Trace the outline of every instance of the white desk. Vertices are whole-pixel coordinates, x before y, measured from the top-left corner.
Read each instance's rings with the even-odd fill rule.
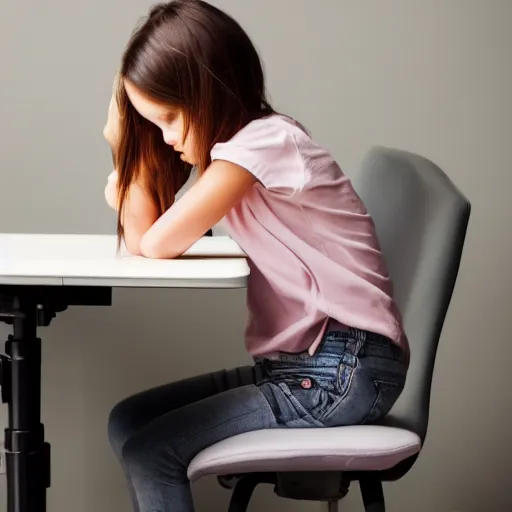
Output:
[[[56,235],[0,234],[0,321],[12,324],[14,333],[6,343],[6,356],[0,356],[1,364],[0,380],[3,400],[9,405],[9,423],[5,435],[8,512],[46,512],[46,490],[50,485],[50,445],[44,441],[44,427],[40,420],[41,386],[41,340],[37,338],[37,326],[49,324],[55,315],[72,305],[110,306],[113,287],[220,288],[244,288],[249,274],[249,268],[244,254],[235,242],[226,237],[204,237],[181,258],[173,260],[153,260],[131,256],[125,252],[118,253],[116,236],[96,235]]]
[[[141,257],[131,256],[124,251],[117,255],[117,241],[115,236],[107,235],[43,235],[21,234],[0,234],[0,285],[77,286],[142,287],[183,287],[230,288],[245,287],[249,269],[243,253],[237,244],[228,237],[205,237],[200,240],[181,258],[174,260],[149,260]]]

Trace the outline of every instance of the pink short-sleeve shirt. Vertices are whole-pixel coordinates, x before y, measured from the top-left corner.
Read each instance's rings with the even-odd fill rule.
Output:
[[[230,235],[248,255],[251,272],[249,277],[247,295],[249,318],[246,330],[246,347],[253,356],[269,356],[281,352],[299,352],[307,350],[313,355],[321,340],[328,320],[332,318],[345,325],[381,334],[408,350],[408,342],[403,330],[401,317],[392,295],[392,285],[378,241],[373,221],[347,178],[327,150],[315,143],[301,126],[289,118],[277,114],[250,122],[228,142],[216,144],[211,152],[212,160],[224,160],[237,164],[252,173],[258,181],[237,206],[222,220]]]

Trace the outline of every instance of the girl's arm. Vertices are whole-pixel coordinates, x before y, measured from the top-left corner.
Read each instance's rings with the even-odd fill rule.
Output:
[[[223,218],[241,199],[254,184],[256,180],[253,175],[243,168],[227,161],[216,160],[181,199],[157,220],[158,216],[156,206],[141,184],[135,183],[131,186],[123,208],[123,216],[121,220],[124,231],[124,242],[129,253],[136,255],[142,255],[149,258],[173,258],[181,255],[196,241]],[[103,133],[115,154],[119,134],[119,113],[113,93],[110,103],[107,122]],[[105,195],[110,206],[117,210],[117,177],[114,171],[107,184]]]
[[[158,216],[157,210],[151,198],[140,184],[134,183],[130,188],[125,202],[123,208],[123,215],[121,221],[124,231],[124,242],[129,253],[135,255],[141,255],[140,247],[140,243],[143,236],[157,220]],[[103,131],[104,136],[111,148],[114,157],[115,152],[119,139],[119,113],[115,96],[115,82],[109,106],[107,121]],[[118,207],[118,193],[117,172],[115,171],[109,175],[105,191],[105,197],[107,202],[110,207],[117,211]]]
[[[236,205],[255,183],[256,179],[248,170],[227,161],[215,160],[191,188],[165,213],[149,228],[140,241],[140,250],[143,256],[156,259],[173,258],[180,256],[203,235],[216,224]],[[140,229],[143,229],[143,222],[140,220]],[[145,216],[147,220],[149,223],[149,216]]]
[[[123,209],[121,222],[124,230],[124,242],[129,253],[133,255],[143,255],[141,248],[141,242],[144,236],[155,222],[158,217],[157,209],[152,200],[142,186],[136,183],[131,185]]]
[[[135,255],[141,255],[140,244],[142,238],[155,222],[159,216],[155,205],[150,197],[140,184],[134,183],[130,188],[123,207],[123,216],[121,220],[124,231],[124,242],[129,253]],[[105,190],[105,197],[107,202],[110,207],[118,211],[117,171],[113,171],[109,177]]]

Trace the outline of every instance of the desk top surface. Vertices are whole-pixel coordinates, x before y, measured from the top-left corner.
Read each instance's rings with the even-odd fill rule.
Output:
[[[117,240],[115,235],[35,234],[0,234],[0,285],[81,286],[199,288],[240,288],[246,285],[249,269],[246,259],[239,246],[228,237],[203,237],[182,258],[171,260],[152,260],[130,255],[123,250],[117,253]]]

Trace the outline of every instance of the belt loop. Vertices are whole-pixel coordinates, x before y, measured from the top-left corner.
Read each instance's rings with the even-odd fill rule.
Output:
[[[353,355],[357,357],[363,348],[366,343],[367,339],[367,332],[363,330],[351,327],[349,330],[351,339],[347,343],[349,350]]]
[[[359,329],[355,329],[356,333],[355,337],[356,341],[355,352],[354,356],[359,356],[362,350],[363,351],[364,350],[364,346],[366,345],[368,335],[367,331]]]

